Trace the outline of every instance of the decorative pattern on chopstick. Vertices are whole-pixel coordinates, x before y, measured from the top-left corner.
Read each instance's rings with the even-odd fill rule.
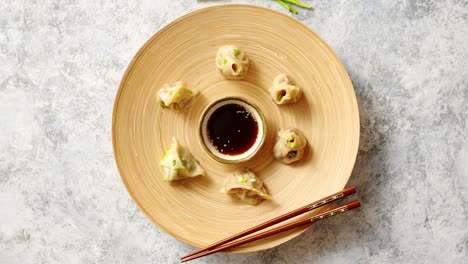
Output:
[[[344,192],[341,192],[335,195],[331,196],[325,198],[317,203],[315,203],[309,206],[309,210],[312,210],[319,207],[329,203],[338,199],[344,197]]]
[[[260,230],[264,229],[268,227],[312,210],[337,200],[343,197],[356,193],[356,187],[350,187],[341,191],[309,204],[299,208],[290,212],[277,217],[266,222],[258,225],[215,243],[205,248],[199,249],[181,258],[183,259],[200,253],[214,248],[221,245],[237,239],[248,235]]]
[[[339,207],[318,215],[310,218],[310,222],[315,222],[331,216],[342,213],[351,209],[353,208],[349,208],[349,204],[348,206],[343,206]]]

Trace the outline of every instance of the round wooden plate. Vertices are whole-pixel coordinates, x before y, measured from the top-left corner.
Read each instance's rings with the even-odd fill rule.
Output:
[[[139,207],[155,224],[178,239],[200,248],[342,189],[347,182],[353,167],[357,153],[360,129],[357,102],[350,78],[338,57],[324,41],[303,24],[284,14],[260,7],[245,5],[221,5],[198,10],[178,18],[155,34],[137,53],[123,76],[115,101],[113,116],[113,144],[115,157],[121,177],[128,191]],[[226,165],[213,160],[202,146],[198,136],[198,123],[202,112],[209,103],[226,96],[241,96],[247,98],[259,107],[264,114],[268,128],[265,143],[259,153],[251,160],[242,164]],[[178,186],[172,186],[162,181],[159,163],[173,136],[177,137],[182,145],[187,146],[208,174]],[[274,201],[265,201],[257,206],[243,204],[220,192],[225,176],[245,166],[250,167],[264,182]],[[272,151],[277,131],[283,128],[297,128],[304,132],[309,144],[307,153],[303,160],[287,167],[274,160]],[[215,67],[215,56],[220,45],[237,45],[244,50],[250,61],[250,68],[246,79],[239,81],[225,80]],[[172,83],[181,79],[201,92],[190,107],[180,112],[162,109],[157,102],[157,91],[166,82]],[[304,89],[304,96],[298,103],[280,106],[274,104],[268,93],[268,88],[279,73],[287,73],[293,81]],[[252,252],[273,247],[291,239],[305,231],[304,227],[236,248],[231,252]]]

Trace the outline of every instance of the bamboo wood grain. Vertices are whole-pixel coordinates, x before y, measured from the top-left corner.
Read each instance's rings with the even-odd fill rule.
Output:
[[[200,248],[262,222],[295,209],[311,201],[340,190],[346,185],[354,164],[359,142],[359,116],[355,94],[349,77],[340,60],[328,45],[310,29],[290,16],[261,7],[245,5],[220,5],[194,11],[177,19],[160,30],[138,51],[124,74],[115,100],[112,126],[114,155],[123,183],[134,201],[150,220],[171,235],[182,241]],[[209,157],[199,140],[198,133],[198,122],[203,110],[209,103],[226,96],[242,96],[256,104],[264,114],[268,128],[264,145],[253,159],[238,165],[221,164]],[[172,186],[162,181],[159,162],[170,145],[172,136],[177,137],[182,145],[187,146],[206,171],[206,176],[194,179],[182,185]],[[246,205],[220,192],[225,177],[245,166],[251,168],[264,182],[274,200],[263,202],[257,206]],[[288,166],[275,161],[272,151],[277,131],[283,128],[298,128],[306,135],[309,145],[303,160]],[[236,45],[243,49],[250,62],[249,72],[243,81],[230,81],[223,78],[215,67],[215,56],[220,45]],[[161,109],[156,100],[158,90],[164,83],[182,80],[200,92],[191,106],[179,112]],[[281,73],[286,73],[295,84],[303,88],[303,98],[295,104],[279,106],[271,100],[268,90],[274,78]],[[271,248],[295,237],[306,230],[307,225],[233,249],[232,252],[250,252]]]

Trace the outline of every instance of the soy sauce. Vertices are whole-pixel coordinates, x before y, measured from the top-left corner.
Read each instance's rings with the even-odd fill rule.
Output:
[[[258,132],[258,123],[252,115],[251,112],[241,105],[233,103],[222,106],[216,109],[210,117],[207,124],[208,136],[212,143],[220,153],[228,155],[237,155],[245,152],[252,147],[256,140]]]

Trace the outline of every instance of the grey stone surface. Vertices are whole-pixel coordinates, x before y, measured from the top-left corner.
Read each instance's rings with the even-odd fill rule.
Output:
[[[180,256],[194,248],[171,237],[152,224],[133,203],[120,180],[113,158],[111,142],[111,117],[114,97],[121,77],[133,54],[156,31],[173,19],[196,8],[232,1],[158,0],[129,1],[51,0],[42,1],[2,0],[0,4],[0,263],[177,263]],[[362,134],[359,155],[350,183],[358,186],[363,203],[362,210],[317,224],[300,237],[270,250],[242,255],[217,254],[192,263],[468,263],[468,1],[431,1],[375,0],[359,1],[308,1],[316,7],[315,11],[301,10],[297,18],[317,32],[333,47],[345,64],[353,81],[359,102]],[[247,2],[285,11],[273,1],[259,0]]]

